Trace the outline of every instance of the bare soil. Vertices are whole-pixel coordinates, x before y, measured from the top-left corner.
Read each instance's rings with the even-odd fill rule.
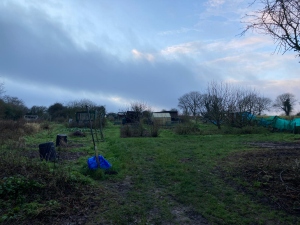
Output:
[[[250,194],[264,204],[268,204],[271,208],[283,210],[290,214],[299,215],[300,211],[300,142],[257,142],[245,143],[254,148],[252,151],[240,152],[232,155],[222,161],[219,166],[218,170],[226,181],[241,191]]]
[[[81,157],[83,156],[87,156],[89,154],[82,152],[74,152],[71,150],[85,146],[83,145],[85,144],[77,143],[71,143],[73,142],[69,143],[64,147],[59,150],[58,149],[56,146],[56,151],[59,157],[59,161],[67,161],[76,160]],[[27,146],[27,149],[29,150],[24,151],[24,155],[30,158],[40,158],[38,145],[30,145],[32,146]]]

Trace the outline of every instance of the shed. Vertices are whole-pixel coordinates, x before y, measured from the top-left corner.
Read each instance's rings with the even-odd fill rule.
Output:
[[[152,121],[157,124],[160,125],[165,125],[169,123],[171,123],[171,117],[170,113],[154,113],[156,112],[152,113]]]
[[[38,120],[36,119],[38,119],[38,115],[36,115],[26,114],[25,116],[24,114],[24,119],[28,121]]]
[[[76,112],[76,119],[77,123],[82,122],[84,123],[89,122],[89,115],[87,111],[79,111],[81,112]],[[90,117],[91,121],[94,121],[96,118],[96,113],[97,112],[93,111],[88,112],[90,113]]]

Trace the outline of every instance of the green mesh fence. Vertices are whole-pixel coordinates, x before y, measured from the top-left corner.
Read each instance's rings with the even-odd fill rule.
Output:
[[[289,120],[281,118],[277,116],[271,116],[273,117],[263,118],[259,118],[261,119],[256,118],[257,124],[266,127],[271,127],[276,130],[281,131],[289,131],[295,133],[300,133],[300,118],[296,118],[292,120]]]

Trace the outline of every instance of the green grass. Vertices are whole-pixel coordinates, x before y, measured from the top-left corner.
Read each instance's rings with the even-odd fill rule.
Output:
[[[122,221],[126,224],[133,221],[130,220],[145,221],[149,213],[155,209],[160,209],[160,215],[156,215],[156,220],[163,224],[167,221],[177,221],[172,212],[172,207],[188,208],[194,212],[201,214],[211,222],[218,224],[248,224],[252,222],[259,224],[264,224],[268,221],[279,221],[283,220],[288,224],[293,224],[299,218],[287,215],[283,212],[273,211],[268,206],[262,205],[248,196],[227,185],[218,175],[213,172],[219,160],[234,152],[244,151],[250,148],[244,144],[248,142],[265,140],[292,141],[295,135],[289,134],[270,133],[266,130],[259,134],[235,135],[214,134],[210,135],[175,135],[170,130],[162,131],[158,138],[130,138],[122,139],[112,135],[107,138],[108,147],[107,156],[113,157],[119,174],[118,179],[130,178],[131,183],[126,194],[118,197],[124,198],[124,204],[116,209],[108,211],[102,216],[118,223]],[[114,133],[112,127],[109,132]]]
[[[251,196],[244,193],[225,182],[216,171],[220,161],[232,153],[252,150],[246,143],[256,141],[294,141],[299,136],[289,133],[273,133],[263,128],[248,128],[247,135],[240,130],[226,128],[219,130],[215,126],[199,123],[200,134],[192,135],[178,135],[171,129],[161,130],[159,136],[155,138],[120,138],[120,126],[109,124],[104,130],[105,142],[97,142],[99,153],[112,163],[113,169],[119,174],[111,175],[105,174],[103,170],[89,171],[85,160],[94,154],[90,134],[83,138],[68,137],[68,141],[85,143],[84,147],[76,148],[71,151],[86,152],[87,156],[82,157],[75,161],[67,162],[63,165],[57,166],[67,166],[73,180],[77,178],[89,188],[93,186],[101,189],[102,193],[92,197],[98,206],[91,209],[87,224],[99,224],[103,223],[114,224],[191,224],[203,216],[211,224],[295,224],[300,223],[300,218],[295,215],[288,215],[284,212],[275,210],[269,206],[261,204]],[[52,130],[48,130],[26,137],[27,144],[55,140],[56,135],[65,131],[63,125],[53,125]],[[36,211],[41,203],[36,202],[28,205],[28,210]],[[57,201],[56,206],[62,202]]]

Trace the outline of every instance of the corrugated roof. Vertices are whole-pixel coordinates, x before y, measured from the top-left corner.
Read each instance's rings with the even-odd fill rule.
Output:
[[[152,113],[152,117],[160,118],[164,117],[162,118],[167,118],[171,117],[170,113]]]

